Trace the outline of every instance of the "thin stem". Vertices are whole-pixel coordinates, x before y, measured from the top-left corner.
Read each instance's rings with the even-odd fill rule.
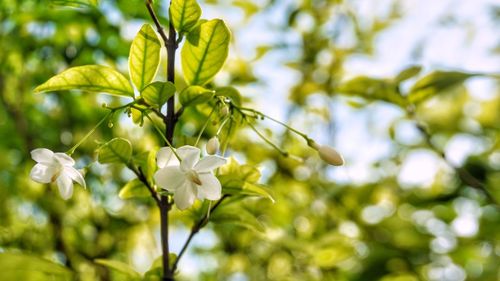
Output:
[[[211,117],[215,110],[215,107],[213,107],[212,111],[210,113],[207,118],[207,119],[199,133],[195,143],[194,146],[196,147],[200,140],[202,135],[211,119]]]
[[[256,128],[252,123],[247,120],[246,115],[243,119],[258,136],[285,157],[289,157],[289,153],[283,150],[274,143],[260,132]]]
[[[91,136],[94,132],[104,121],[108,119],[110,115],[112,115],[115,111],[116,110],[112,110],[106,114],[96,125],[76,144],[70,149],[66,152],[70,157],[74,152],[87,138]]]
[[[233,104],[232,106],[238,109],[238,111],[248,111],[253,113],[257,115],[268,119],[276,123],[281,125],[287,129],[302,137],[308,142],[311,140],[307,135],[299,131],[283,122],[282,122],[263,113],[254,109],[242,107],[238,107]]]
[[[181,162],[182,160],[178,154],[177,153],[175,149],[170,142],[165,136],[161,130],[156,124],[152,118],[147,114],[147,112],[142,113],[145,115],[147,119],[149,119],[153,126],[161,137],[170,148],[175,156]]]
[[[194,224],[189,235],[177,257],[173,265],[172,270],[174,273],[177,268],[178,263],[184,254],[196,233],[198,233],[208,222],[209,218],[209,214],[214,212],[222,202],[224,200],[230,196],[226,194],[225,194],[216,202],[201,219]]]
[[[141,168],[137,168],[130,164],[131,165],[127,165],[127,166],[130,170],[134,172],[134,173],[140,181],[144,183],[144,184],[148,189],[151,194],[151,195],[157,204],[158,206],[160,203],[160,199],[158,196],[158,194],[151,185],[147,179]]]

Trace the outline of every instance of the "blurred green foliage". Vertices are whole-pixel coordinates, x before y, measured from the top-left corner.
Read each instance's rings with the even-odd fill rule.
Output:
[[[498,92],[489,101],[475,101],[464,84],[468,78],[487,74],[450,71],[421,72],[420,67],[409,67],[394,77],[356,77],[345,80],[344,64],[349,57],[359,53],[372,55],[375,37],[402,16],[397,5],[390,7],[388,17],[363,26],[355,10],[336,9],[342,1],[297,1],[284,12],[283,30],[299,33],[301,43],[296,56],[290,57],[287,66],[301,74],[290,92],[289,122],[300,119],[300,126],[311,127],[320,120],[334,126],[330,107],[318,108],[308,103],[312,97],[320,96],[338,106],[355,107],[368,112],[371,103],[383,103],[401,113],[384,135],[395,153],[371,164],[378,180],[368,183],[337,183],[331,180],[332,168],[326,167],[303,141],[288,133],[269,133],[290,153],[304,159],[286,158],[256,139],[250,130],[224,131],[222,137],[232,136],[229,146],[231,153],[245,159],[249,166],[232,163],[221,172],[226,186],[273,200],[239,199],[227,200],[211,217],[212,222],[199,233],[200,241],[191,252],[192,265],[180,267],[179,280],[382,280],[386,281],[435,280],[498,280],[499,272],[500,132],[500,96]],[[143,278],[136,271],[146,272],[144,280],[158,280],[159,233],[159,215],[152,200],[142,192],[125,166],[97,164],[96,148],[115,137],[125,137],[134,143],[133,150],[127,142],[124,149],[135,155],[147,169],[155,149],[162,144],[151,126],[137,127],[126,114],[116,114],[109,124],[101,128],[73,154],[86,173],[87,191],[77,187],[72,200],[62,201],[54,186],[35,184],[28,176],[33,163],[28,152],[37,147],[46,147],[56,151],[65,151],[84,136],[106,113],[100,104],[117,105],[125,103],[119,97],[101,96],[77,92],[34,94],[33,89],[54,75],[70,67],[91,64],[107,65],[127,73],[126,61],[131,42],[124,34],[126,23],[150,21],[142,0],[92,1],[5,0],[0,2],[0,176],[0,267],[2,280],[130,280]],[[430,153],[444,163],[428,187],[405,188],[398,180],[405,158],[417,150]],[[232,56],[225,67],[229,84],[244,88],[258,83],[253,72],[253,63],[266,61],[266,54],[288,48],[285,43],[258,46],[253,60]],[[192,143],[207,119],[210,109],[202,104],[186,109],[176,131],[176,144]],[[485,151],[469,157],[462,166],[451,165],[444,153],[447,143],[459,136],[473,137],[488,144]],[[272,9],[278,1],[201,1],[223,11],[229,6],[239,7],[248,21]],[[183,233],[208,209],[207,204],[199,204],[188,212],[173,211],[174,232]],[[410,123],[421,135],[410,145],[398,139],[398,124]],[[335,42],[346,27],[352,28],[356,42],[355,47],[339,48]],[[471,236],[455,231],[454,225],[476,221],[479,229]],[[221,88],[214,81],[215,95],[232,93],[239,104],[241,98],[233,88]],[[166,1],[154,1],[161,21],[167,22]],[[313,18],[312,28],[303,29],[298,20],[304,16]],[[202,137],[205,141],[215,134],[217,126],[210,124]],[[265,182],[255,182],[261,174],[252,165],[263,166]],[[102,147],[99,155],[112,163],[114,158]],[[203,246],[209,234],[216,234],[215,243]],[[204,94],[192,89],[192,103]],[[243,182],[230,185],[236,174]],[[468,111],[471,103],[477,107],[473,114]],[[182,243],[177,234],[171,243]],[[334,58],[324,62],[324,53]]]

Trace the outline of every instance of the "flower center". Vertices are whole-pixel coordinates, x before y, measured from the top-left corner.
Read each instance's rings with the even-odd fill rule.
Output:
[[[197,172],[196,171],[191,169],[186,174],[187,178],[192,182],[198,185],[202,185],[202,183]]]

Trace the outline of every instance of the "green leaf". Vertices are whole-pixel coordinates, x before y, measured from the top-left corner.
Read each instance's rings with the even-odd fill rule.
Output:
[[[147,197],[151,196],[147,188],[144,184],[143,182],[136,178],[127,183],[125,186],[123,186],[118,195],[120,199],[127,199],[140,197],[141,198]]]
[[[132,155],[132,147],[131,143],[127,140],[122,138],[116,138],[103,145],[98,149],[98,162],[102,164],[113,163],[128,163]]]
[[[190,86],[186,88],[179,94],[179,100],[181,104],[185,107],[205,103],[211,99],[214,95],[214,91],[203,88],[205,87],[197,86]]]
[[[206,21],[198,25],[187,35],[187,39],[181,53],[181,62],[184,75],[186,82],[190,85],[203,85],[209,82],[218,72],[222,67],[228,55],[229,44],[231,35],[229,30],[221,19],[215,19],[210,21]]]
[[[102,265],[120,272],[128,276],[130,279],[135,280],[139,280],[141,279],[141,275],[137,272],[129,265],[125,263],[119,261],[104,259],[94,259],[95,263]]]
[[[74,7],[97,7],[99,1],[97,0],[52,0],[51,3],[58,5]]]
[[[143,280],[147,281],[151,281],[156,280],[160,281],[163,273],[162,271],[163,267],[162,260],[162,256],[158,256],[153,262],[153,263],[148,271],[144,274],[144,278]],[[170,267],[172,267],[178,256],[174,253],[170,253],[169,256],[169,263]]]
[[[231,185],[227,185],[223,186],[223,193],[227,194],[247,196],[255,196],[268,199],[274,204],[275,200],[272,194],[272,190],[265,186],[260,184],[255,184],[247,182],[241,182],[236,185],[237,181],[233,181]]]
[[[239,92],[236,88],[228,86],[229,87],[224,87],[216,88],[215,91],[215,95],[218,96],[223,96],[230,99],[235,105],[240,106],[241,106],[242,100],[241,94]]]
[[[152,27],[148,24],[144,24],[134,39],[130,48],[129,61],[129,70],[131,79],[138,90],[141,91],[153,80],[157,72],[160,62],[161,43]]]
[[[134,156],[134,163],[140,166],[146,177],[149,181],[152,181],[153,177],[154,174],[157,168],[156,159],[157,150],[155,149],[151,149],[151,150],[144,152],[138,154]]]
[[[73,280],[73,273],[69,269],[48,260],[37,257],[32,254],[28,254],[4,252],[5,253],[0,253],[0,258],[1,280],[8,281],[28,280],[33,281],[40,281],[51,280],[58,281]]]
[[[201,16],[202,11],[199,5],[196,0],[172,0],[169,11],[170,11],[170,17],[175,28],[179,33],[183,33],[188,31],[196,25]]]
[[[468,73],[453,71],[435,71],[425,76],[416,82],[410,90],[408,97],[409,103],[418,103],[423,101],[430,97],[431,97],[458,85],[462,83],[469,78],[480,74],[474,73]]]
[[[340,85],[337,89],[338,92],[348,95],[353,96],[361,97],[367,100],[376,101],[384,101],[401,106],[406,106],[406,99],[400,95],[396,84],[390,81],[382,79],[377,79],[368,77],[360,76],[346,82]]]
[[[261,222],[251,213],[241,207],[231,207],[225,206],[225,208],[220,209],[213,213],[210,217],[210,221],[217,224],[231,224],[243,227],[253,231],[259,232],[263,232],[265,230]]]
[[[422,68],[421,66],[411,66],[406,68],[399,73],[394,80],[395,80],[395,82],[399,84],[400,83],[413,77],[417,75],[421,72]]]
[[[150,105],[160,107],[165,104],[167,100],[175,94],[176,89],[174,84],[170,82],[153,82],[145,87],[141,93],[142,98]]]
[[[87,65],[70,68],[55,76],[54,76],[44,83],[33,90],[38,93],[52,91],[75,90],[82,90],[92,92],[101,92],[113,95],[121,96],[134,97],[134,92],[127,78],[117,71],[107,66],[95,65]]]

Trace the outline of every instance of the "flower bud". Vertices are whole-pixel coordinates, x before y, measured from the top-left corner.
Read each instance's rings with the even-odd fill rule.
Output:
[[[206,152],[211,155],[216,154],[219,149],[219,141],[217,137],[218,136],[214,136],[207,142],[206,147]]]
[[[341,166],[344,164],[344,160],[342,156],[333,148],[329,146],[323,145],[319,145],[317,150],[318,150],[319,155],[322,160],[331,165],[337,166]]]

